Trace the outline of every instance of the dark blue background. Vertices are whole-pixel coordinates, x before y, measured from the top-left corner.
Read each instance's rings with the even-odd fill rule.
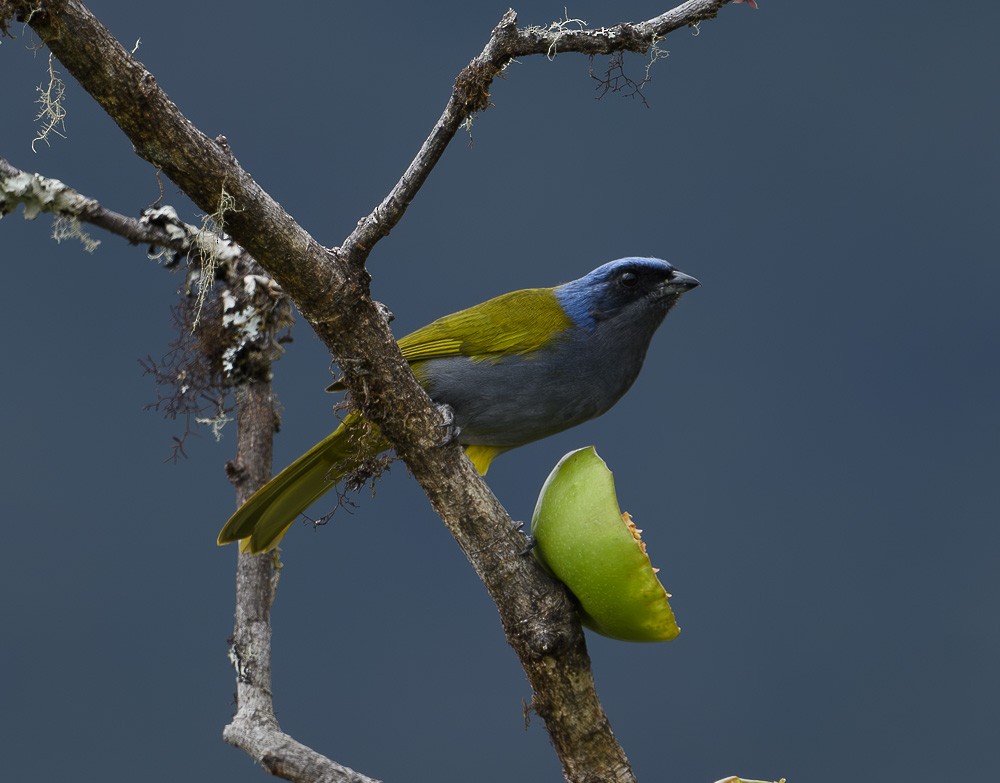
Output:
[[[604,707],[641,780],[711,781],[728,774],[795,781],[980,779],[997,771],[1000,557],[1000,321],[998,307],[998,4],[978,1],[945,11],[939,3],[764,3],[758,12],[730,5],[714,21],[670,35],[645,91],[651,106],[612,96],[596,102],[586,57],[528,58],[510,66],[469,136],[458,137],[400,225],[370,258],[375,294],[396,313],[396,334],[509,289],[563,282],[621,255],[661,255],[704,282],[667,319],[634,390],[605,418],[498,459],[488,481],[515,518],[528,519],[545,474],[565,451],[593,442],[615,472],[621,501],[641,526],[684,632],[673,644],[641,646],[588,637]],[[234,550],[213,543],[234,502],[221,466],[235,448],[232,429],[217,446],[207,432],[188,443],[189,461],[164,465],[177,425],[142,410],[156,392],[136,360],[162,354],[172,337],[168,312],[179,280],[108,235],[93,256],[47,239],[48,217],[27,224],[15,214],[0,225],[5,294],[0,323],[5,339],[2,521],[6,532],[0,738],[9,779],[59,780],[87,772],[107,780],[257,779],[249,761],[219,739],[234,706],[226,640],[231,628]],[[370,499],[319,532],[296,528],[286,539],[281,586],[274,612],[276,706],[284,729],[339,761],[386,780],[558,780],[560,771],[538,719],[524,731],[521,702],[531,695],[486,594],[401,464]],[[92,2],[92,9],[153,73],[187,116],[209,135],[226,134],[239,161],[322,242],[336,245],[397,179],[444,106],[454,76],[482,46],[507,5],[480,3],[282,4],[178,2],[169,5]],[[108,206],[133,215],[159,195],[153,172],[77,84],[68,77],[66,137],[32,154],[35,87],[46,79],[46,56],[21,36],[0,46],[0,152],[18,166],[62,179]],[[280,468],[331,428],[328,355],[304,326],[275,371],[284,417],[274,462]],[[664,6],[575,2],[568,12],[596,26],[651,17]],[[519,4],[520,23],[545,24],[563,14],[563,2]],[[167,198],[193,223],[199,213],[167,183]],[[631,55],[626,68],[639,76],[644,59]]]

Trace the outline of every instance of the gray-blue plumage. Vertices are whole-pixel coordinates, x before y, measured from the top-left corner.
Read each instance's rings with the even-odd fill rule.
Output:
[[[605,264],[582,278],[550,289],[569,319],[569,326],[537,351],[486,360],[477,357],[451,356],[423,361],[418,374],[431,398],[454,409],[461,443],[511,448],[548,436],[603,414],[631,387],[641,368],[652,336],[681,294],[698,285],[698,280],[677,271],[666,261],[649,258],[625,258]]]

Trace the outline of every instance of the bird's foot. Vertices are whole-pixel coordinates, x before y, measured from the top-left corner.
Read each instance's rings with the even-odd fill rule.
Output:
[[[443,446],[448,444],[457,439],[461,431],[460,427],[455,422],[454,410],[448,404],[436,404],[436,408],[442,420],[441,426],[444,431],[441,440],[438,445]]]
[[[395,318],[394,314],[391,311],[384,303],[377,301],[373,302],[381,317],[385,320],[387,324],[392,322]]]
[[[515,531],[522,533],[525,539],[525,546],[518,554],[522,556],[530,554],[533,550],[537,543],[535,537],[528,533],[524,532],[525,522],[518,520],[513,520],[513,526]]]

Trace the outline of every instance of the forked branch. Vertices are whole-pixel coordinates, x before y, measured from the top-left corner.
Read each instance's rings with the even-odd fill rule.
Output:
[[[729,0],[690,0],[656,17],[636,24],[626,23],[595,29],[565,29],[561,26],[518,28],[515,10],[508,10],[494,30],[484,50],[464,68],[456,79],[451,96],[442,114],[415,157],[394,187],[372,213],[362,220],[340,247],[349,263],[360,268],[377,241],[387,235],[398,222],[457,131],[476,114],[489,108],[489,89],[493,82],[515,58],[543,54],[550,56],[571,52],[595,55],[631,52],[645,54],[670,32],[714,17]]]

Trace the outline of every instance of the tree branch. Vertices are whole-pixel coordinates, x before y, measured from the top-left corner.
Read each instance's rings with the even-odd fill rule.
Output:
[[[508,640],[518,655],[534,692],[532,707],[544,719],[568,781],[631,781],[635,779],[596,696],[582,631],[567,594],[530,558],[522,557],[523,539],[511,526],[510,518],[454,442],[440,447],[440,418],[401,356],[382,315],[369,296],[365,262],[375,243],[395,226],[461,124],[488,106],[491,81],[517,56],[573,51],[591,54],[645,50],[673,29],[712,17],[727,0],[692,0],[648,22],[584,31],[518,29],[513,11],[504,16],[481,54],[459,74],[444,113],[395,188],[339,247],[328,251],[312,238],[240,167],[224,139],[210,140],[186,119],[145,70],[77,0],[0,0],[0,29],[10,15],[28,23],[62,63],[125,132],[138,154],[159,168],[208,213],[217,213],[228,198],[236,204],[225,213],[227,231],[260,262],[296,303],[340,364],[355,402],[393,444],[466,554],[497,604]],[[246,732],[235,720],[226,734],[267,762],[263,747],[282,748],[288,737],[275,735],[268,746],[253,733],[271,728],[266,720],[254,726],[249,718]],[[247,624],[267,623],[269,600],[244,610]],[[293,779],[315,780],[303,767],[275,763],[272,770]],[[255,559],[241,556],[240,571],[259,588],[268,572],[251,572]],[[270,693],[269,679],[252,667],[240,672],[261,692]]]
[[[124,238],[133,244],[143,243],[185,252],[190,248],[190,242],[170,233],[161,226],[126,216],[103,207],[96,200],[84,196],[60,181],[18,169],[4,159],[0,157],[0,218],[13,211],[20,204],[25,205],[25,219],[34,219],[40,212],[48,212],[60,217],[71,217],[97,226]]]
[[[222,735],[226,741],[244,750],[273,774],[294,781],[322,781],[326,783],[378,783],[321,755],[281,731],[274,713],[271,684],[271,635],[270,612],[277,588],[279,572],[275,556],[265,554],[257,556],[239,556],[237,565],[235,622],[230,655],[237,673],[237,713]],[[271,468],[275,413],[270,381],[265,376],[240,387],[237,392],[238,439],[236,459],[227,465],[227,472],[237,491],[237,505],[241,504],[269,478]]]
[[[182,222],[172,207],[146,208],[140,218],[133,218],[103,207],[96,199],[85,196],[59,180],[21,170],[0,156],[0,219],[15,210],[19,204],[23,204],[25,219],[32,220],[43,212],[74,219],[94,225],[127,240],[130,244],[144,244],[170,250],[179,255],[197,251],[206,255],[240,256],[250,261],[244,250],[216,233]]]
[[[493,81],[515,58],[533,55],[574,52],[594,55],[628,51],[644,54],[660,40],[672,31],[716,16],[720,8],[731,0],[690,0],[663,14],[638,24],[625,23],[595,30],[568,30],[557,24],[547,29],[539,27],[518,28],[515,10],[508,10],[494,30],[484,50],[465,67],[456,79],[452,94],[441,116],[400,179],[385,198],[342,243],[341,250],[351,264],[360,268],[376,242],[389,234],[429,175],[454,135],[470,118],[489,107],[489,89]]]

